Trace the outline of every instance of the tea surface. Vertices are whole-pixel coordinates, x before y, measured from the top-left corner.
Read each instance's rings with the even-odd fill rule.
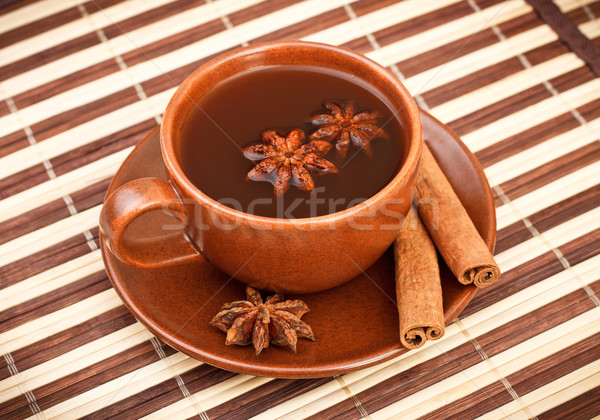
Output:
[[[197,106],[190,113],[182,130],[181,151],[181,163],[186,176],[206,195],[232,208],[256,215],[271,217],[300,218],[324,215],[343,210],[363,201],[380,191],[397,173],[404,159],[401,125],[390,110],[368,85],[341,72],[306,66],[272,66],[253,69],[222,82],[197,102]],[[247,180],[247,174],[257,163],[245,158],[241,150],[249,145],[261,142],[261,132],[272,129],[283,135],[296,128],[304,130],[307,137],[319,127],[311,125],[311,116],[327,112],[323,105],[327,100],[341,104],[352,99],[357,113],[366,110],[378,112],[381,116],[378,124],[389,135],[389,139],[377,138],[370,141],[372,153],[371,158],[358,148],[351,147],[344,160],[337,156],[335,147],[324,157],[336,165],[339,170],[338,174],[313,175],[315,188],[311,193],[292,186],[278,199],[274,198],[272,183]]]

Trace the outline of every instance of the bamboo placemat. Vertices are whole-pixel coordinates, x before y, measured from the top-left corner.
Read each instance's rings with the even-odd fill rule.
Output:
[[[405,2],[361,0],[217,0],[23,0],[0,8],[0,401],[0,418],[136,418],[146,416],[154,418],[389,418],[590,418],[600,413],[600,80],[585,62],[595,55],[579,56],[553,23],[524,0],[410,0]],[[128,313],[107,280],[98,248],[98,215],[108,182],[133,147],[158,121],[176,85],[200,64],[228,49],[260,41],[299,38],[346,46],[378,61],[402,79],[422,107],[455,130],[481,161],[495,194],[498,222],[497,260],[504,274],[500,282],[480,292],[439,341],[376,366],[338,377],[309,380],[285,380],[237,375],[198,362],[162,344]],[[595,47],[600,46],[600,0],[556,0],[556,12]]]

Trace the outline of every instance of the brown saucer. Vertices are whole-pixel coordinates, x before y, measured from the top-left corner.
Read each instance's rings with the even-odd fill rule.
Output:
[[[406,351],[400,344],[394,282],[394,260],[390,250],[367,271],[368,276],[360,276],[341,286],[322,292],[290,297],[303,299],[312,310],[302,318],[313,328],[317,342],[299,339],[297,355],[287,348],[271,346],[256,356],[252,347],[224,346],[225,334],[208,324],[223,303],[245,298],[244,285],[228,277],[206,261],[161,269],[139,269],[123,264],[102,245],[102,254],[108,275],[115,289],[131,312],[155,335],[173,347],[193,357],[215,366],[239,373],[286,378],[305,378],[329,376],[353,371],[385,361]],[[479,163],[453,132],[426,113],[421,112],[424,137],[488,246],[493,250],[496,233],[495,209],[490,189]],[[137,178],[151,176],[166,179],[159,146],[159,132],[157,127],[137,146],[118,171],[108,190],[107,195],[123,184]],[[460,285],[442,261],[441,270],[446,324],[459,314],[475,294],[476,287]],[[174,221],[161,214],[148,214],[135,222],[127,232],[128,240],[142,238],[156,227]]]

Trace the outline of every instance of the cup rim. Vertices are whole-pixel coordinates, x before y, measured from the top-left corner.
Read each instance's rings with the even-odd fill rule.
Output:
[[[174,180],[196,199],[216,210],[237,218],[241,218],[253,223],[305,225],[324,222],[330,223],[372,208],[385,198],[389,192],[398,185],[406,182],[414,169],[419,163],[422,145],[422,130],[419,109],[414,99],[403,84],[388,70],[379,64],[363,55],[345,48],[322,43],[303,41],[270,41],[239,48],[218,56],[199,67],[183,81],[169,101],[165,110],[160,128],[160,148],[169,177]],[[289,219],[256,215],[237,210],[220,203],[200,190],[185,174],[177,156],[173,134],[178,127],[174,117],[183,105],[183,101],[192,97],[186,93],[197,84],[200,77],[213,71],[228,61],[275,49],[289,49],[287,48],[305,49],[309,48],[319,51],[347,57],[363,66],[367,66],[400,94],[403,104],[401,111],[407,115],[407,121],[403,126],[408,138],[408,148],[405,159],[396,175],[379,191],[361,203],[343,210],[319,216]],[[372,84],[367,79],[365,83]]]

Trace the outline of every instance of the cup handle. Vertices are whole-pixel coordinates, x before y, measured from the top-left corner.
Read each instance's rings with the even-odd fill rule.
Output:
[[[201,256],[196,249],[180,231],[166,237],[158,238],[145,238],[143,246],[135,246],[125,243],[124,236],[127,229],[135,219],[143,214],[151,211],[168,209],[177,220],[183,223],[187,222],[185,209],[179,197],[170,184],[160,179],[151,177],[136,179],[123,185],[116,190],[106,199],[100,214],[100,230],[103,240],[106,245],[118,259],[127,264],[142,268],[157,268],[186,263],[197,259]]]

